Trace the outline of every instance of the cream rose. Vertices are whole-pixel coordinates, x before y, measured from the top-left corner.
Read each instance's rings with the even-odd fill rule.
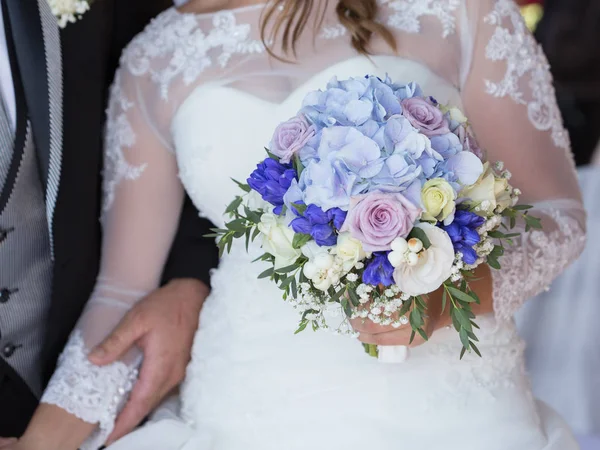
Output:
[[[282,219],[275,215],[270,213],[264,213],[261,218],[261,223],[257,225],[259,230],[263,235],[263,239],[262,248],[275,257],[275,261],[274,265],[275,269],[282,268],[294,264],[295,262],[302,253],[299,249],[294,249],[292,243],[295,234],[292,229],[288,227]]]
[[[429,221],[443,221],[453,217],[456,206],[455,202],[456,195],[451,185],[445,180],[441,178],[436,178],[426,182],[421,191],[421,199],[425,210],[422,216],[422,220]]]
[[[402,292],[412,296],[423,295],[436,290],[450,277],[455,255],[452,241],[446,232],[439,228],[427,223],[422,223],[415,226],[422,229],[427,236],[431,244],[429,248],[421,251],[418,255],[418,261],[413,265],[406,263],[402,263],[395,269],[394,276],[394,280]]]
[[[333,251],[342,264],[343,273],[347,273],[360,261],[366,258],[366,254],[360,241],[352,237],[349,232],[339,234],[337,245]]]
[[[489,215],[493,214],[497,207],[503,210],[512,205],[511,190],[507,179],[499,177],[498,178],[488,161],[484,165],[484,172],[473,185],[465,188],[461,192],[461,197],[465,198],[472,205],[478,208]]]

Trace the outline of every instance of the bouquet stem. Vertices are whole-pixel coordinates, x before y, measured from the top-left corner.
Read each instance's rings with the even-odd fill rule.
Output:
[[[379,354],[378,347],[377,345],[371,344],[363,344],[365,351],[369,356],[377,358]]]

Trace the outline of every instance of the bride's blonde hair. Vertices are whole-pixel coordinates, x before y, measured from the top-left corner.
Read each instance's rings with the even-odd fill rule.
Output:
[[[265,43],[275,36],[281,36],[281,49],[286,54],[291,53],[295,55],[296,47],[298,40],[307,26],[313,9],[318,8],[316,27],[321,27],[329,0],[274,0],[264,13],[261,29],[261,38]],[[396,43],[393,34],[384,26],[376,21],[378,7],[377,0],[337,0],[336,11],[340,22],[350,33],[353,47],[359,52],[365,55],[369,54],[369,42],[373,35],[380,35],[395,51]],[[267,25],[272,22],[273,26],[269,37],[267,35]],[[269,52],[273,54],[272,46],[267,45]]]

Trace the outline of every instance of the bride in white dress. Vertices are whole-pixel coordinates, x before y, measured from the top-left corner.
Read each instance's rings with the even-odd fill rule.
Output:
[[[578,448],[568,428],[554,412],[533,398],[523,366],[523,343],[516,333],[512,316],[525,300],[546,288],[584,248],[585,218],[569,148],[544,55],[526,29],[513,0],[333,0],[320,12],[325,1],[285,0],[201,13],[207,2],[192,0],[184,11],[172,9],[159,16],[125,50],[112,92],[108,122],[105,185],[105,235],[102,272],[95,292],[42,400],[99,427],[82,448],[98,449],[110,433],[123,399],[131,389],[139,356],[130,354],[123,362],[100,368],[87,363],[85,354],[102,339],[141,295],[156,288],[178,221],[185,190],[201,212],[220,227],[225,206],[238,191],[231,178],[245,179],[259,160],[276,125],[295,114],[307,92],[324,87],[331,78],[387,74],[397,82],[416,81],[439,101],[464,108],[489,159],[504,161],[513,174],[512,183],[523,191],[522,202],[535,204],[535,215],[543,218],[544,230],[527,233],[504,257],[502,270],[487,276],[493,292],[478,317],[481,358],[469,354],[459,361],[461,345],[455,331],[440,326],[427,343],[413,349],[406,363],[389,366],[368,358],[355,340],[324,333],[293,334],[298,318],[272,283],[256,277],[265,268],[252,262],[261,249],[236,244],[212,275],[212,294],[206,302],[179,403],[164,406],[145,426],[111,446],[110,450],[174,450],[361,449],[396,450],[408,448],[459,450],[573,450]],[[270,33],[279,15],[295,14],[312,5],[305,28],[287,62],[273,57],[265,48],[282,55],[282,31]],[[51,448],[53,426],[33,424],[32,429],[47,427],[45,448]],[[261,22],[268,10],[273,13],[262,41]],[[352,45],[366,44],[370,56],[361,55]]]

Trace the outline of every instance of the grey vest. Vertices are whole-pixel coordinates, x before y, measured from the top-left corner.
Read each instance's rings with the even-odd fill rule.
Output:
[[[34,394],[40,396],[42,389],[42,377],[41,358],[47,313],[51,303],[52,265],[45,203],[41,186],[30,124],[28,124],[24,150],[18,172],[9,201],[0,215],[0,231],[5,230],[4,240],[0,234],[0,355],[26,382]],[[12,189],[9,185],[3,189]]]

